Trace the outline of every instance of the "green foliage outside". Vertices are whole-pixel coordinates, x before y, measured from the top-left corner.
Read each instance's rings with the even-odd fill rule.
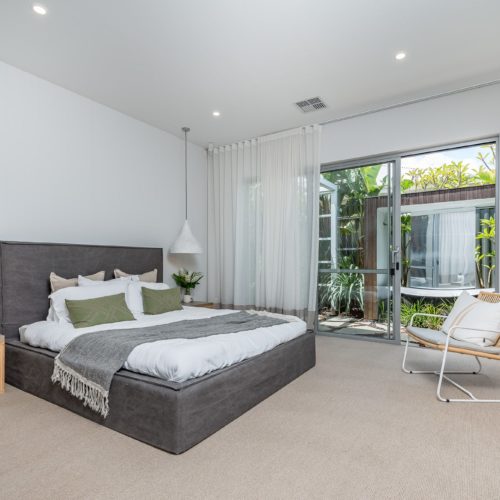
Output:
[[[496,252],[494,248],[495,236],[495,228],[496,224],[494,216],[487,219],[481,219],[480,224],[481,230],[476,237],[479,243],[476,247],[475,250],[476,274],[481,288],[493,288],[493,274],[495,267],[495,260]]]
[[[340,273],[331,275],[327,284],[320,289],[320,303],[323,307],[327,307],[339,314],[349,314],[356,317],[362,317],[364,301],[364,274],[352,273]],[[346,269],[355,270],[354,265]]]
[[[337,186],[338,256],[340,269],[348,269],[355,270],[364,267],[364,239],[363,228],[365,213],[365,200],[370,197],[379,197],[387,186],[387,176],[381,175],[382,164],[328,172],[323,174],[324,178]],[[438,167],[417,168],[406,171],[401,178],[401,193],[407,193],[443,189],[452,189],[495,184],[496,151],[493,145],[485,145],[476,157],[482,164],[475,168],[461,161],[444,164]],[[319,299],[320,307],[329,307],[338,314],[362,315],[364,288],[364,278],[362,274],[352,273],[332,274],[320,287]],[[475,255],[478,279],[481,287],[491,287],[493,278],[495,252],[492,246],[495,233],[495,219],[481,219],[481,230],[476,237],[479,243]],[[401,249],[402,267],[402,286],[408,286],[409,278],[410,248],[412,223],[410,214],[402,214],[401,219],[402,245]],[[403,303],[401,308],[402,324],[412,311],[446,314],[452,306],[445,302],[437,305],[422,301]],[[326,197],[320,197],[320,213],[328,213],[330,200]],[[417,321],[435,326],[433,320],[422,320]]]
[[[365,211],[365,198],[379,196],[386,183],[385,178],[379,179],[381,165],[364,167],[323,173],[324,178],[337,186],[337,216],[339,225],[338,234],[339,240],[338,245],[339,259],[348,256],[351,260],[349,265],[354,265],[356,269],[363,267],[364,256],[363,251],[363,226]],[[321,213],[327,213],[329,200],[325,197],[320,197],[320,203],[325,206],[320,206]]]
[[[453,302],[443,300],[436,304],[424,299],[420,299],[413,302],[404,300],[401,304],[401,324],[407,327],[413,315],[417,313],[434,314],[447,316],[453,307]],[[445,319],[441,318],[420,316],[415,318],[413,324],[415,327],[430,328],[436,330],[440,329]]]
[[[412,229],[411,218],[411,214],[405,213],[401,215],[401,272],[402,270],[401,278],[401,282],[403,286],[408,286],[409,282],[410,256],[411,231]]]
[[[402,175],[401,184],[401,191],[404,193],[445,189],[452,189],[495,184],[495,173],[496,153],[493,145],[484,145],[485,152],[479,152],[477,158],[482,164],[476,168],[472,168],[469,164],[465,164],[461,161],[444,164],[438,167],[416,168],[409,170]]]

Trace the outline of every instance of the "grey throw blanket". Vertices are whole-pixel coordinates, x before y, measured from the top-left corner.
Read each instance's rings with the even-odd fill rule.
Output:
[[[204,319],[184,320],[168,324],[148,327],[100,331],[81,335],[68,343],[55,359],[52,383],[59,382],[62,388],[83,401],[84,405],[106,417],[109,411],[109,390],[114,375],[123,365],[131,352],[136,346],[146,343],[177,338],[192,339],[219,334],[227,334],[284,324],[288,321],[279,318],[242,311]]]

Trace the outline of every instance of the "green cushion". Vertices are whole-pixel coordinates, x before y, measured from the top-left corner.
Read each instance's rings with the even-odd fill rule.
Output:
[[[142,293],[144,313],[147,314],[160,314],[176,310],[181,310],[182,308],[181,304],[180,289],[178,288],[158,290],[142,287]]]
[[[71,321],[75,328],[80,328],[89,327],[101,324],[111,323],[134,320],[134,317],[128,308],[125,299],[125,292],[119,294],[83,300],[65,300]]]

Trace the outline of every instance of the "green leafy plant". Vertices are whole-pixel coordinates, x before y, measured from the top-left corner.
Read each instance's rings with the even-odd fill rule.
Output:
[[[339,246],[340,252],[348,252],[356,266],[362,268],[364,264],[364,223],[366,198],[379,196],[383,188],[387,185],[386,176],[380,176],[382,165],[373,165],[364,167],[327,172],[322,174],[324,179],[334,184],[337,188],[337,209],[338,233],[340,237]],[[327,205],[329,201],[320,197],[320,206],[325,214],[328,210]]]
[[[203,277],[203,274],[200,272],[190,272],[184,269],[180,269],[177,273],[173,273],[172,277],[177,285],[185,291],[185,293],[189,295],[191,290],[195,288],[199,283]]]
[[[401,303],[401,325],[408,325],[413,315],[417,313],[448,315],[453,306],[453,303],[449,301],[442,301],[436,304],[425,300],[426,299],[420,299],[413,302],[405,300]],[[438,318],[421,316],[415,318],[413,325],[417,327],[428,328],[436,330],[440,329],[444,320],[443,318]]]
[[[489,219],[480,219],[480,225],[481,231],[476,235],[476,239],[481,243],[475,247],[475,255],[476,271],[479,283],[481,288],[493,288],[493,275],[495,268],[496,252],[494,247],[496,228],[496,223],[495,219],[492,215]]]
[[[355,272],[350,273],[341,273],[333,275],[321,290],[321,295],[320,299],[323,304],[328,306],[338,314],[347,313],[355,315],[362,314],[363,309],[364,291],[364,276]],[[351,265],[349,269],[355,270],[355,267]]]
[[[407,192],[424,191],[444,189],[452,189],[491,184],[495,184],[495,170],[494,166],[495,158],[495,152],[493,147],[488,152],[483,155],[480,151],[477,158],[484,164],[476,168],[471,167],[468,163],[463,163],[462,161],[446,163],[438,167],[416,168],[410,169],[402,176],[401,185],[401,192]]]
[[[411,214],[405,213],[401,215],[401,263],[402,265],[401,282],[403,286],[408,286],[409,278],[410,256],[410,251],[411,235],[412,227]]]
[[[494,144],[487,144],[480,147],[487,152],[483,154],[480,150],[477,155],[477,159],[481,161],[486,172],[492,175],[488,178],[493,179],[493,184],[495,181],[496,155],[496,148]]]

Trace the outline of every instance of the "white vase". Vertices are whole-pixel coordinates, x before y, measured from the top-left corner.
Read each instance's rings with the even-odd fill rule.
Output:
[[[188,294],[185,294],[183,298],[183,302],[185,303],[189,303],[192,302],[192,296]]]

